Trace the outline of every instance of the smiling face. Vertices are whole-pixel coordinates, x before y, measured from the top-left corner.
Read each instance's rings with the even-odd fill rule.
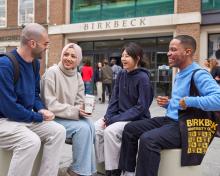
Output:
[[[65,69],[69,70],[72,69],[76,68],[77,64],[77,56],[75,51],[74,48],[69,48],[65,51],[64,51],[62,59],[62,63]]]
[[[138,61],[136,61],[129,55],[128,54],[126,50],[124,50],[122,54],[121,61],[124,69],[128,71],[129,72],[137,68],[138,66]]]
[[[186,67],[190,64],[192,63],[192,49],[184,47],[184,46],[182,43],[181,45],[181,41],[177,39],[173,39],[170,43],[169,48],[169,50],[167,54],[168,56],[168,62],[170,67],[178,67],[180,70],[185,68]]]

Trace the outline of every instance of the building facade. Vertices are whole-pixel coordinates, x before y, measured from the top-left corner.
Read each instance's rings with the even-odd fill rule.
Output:
[[[121,0],[47,0],[0,0],[0,51],[8,50],[18,45],[18,38],[22,24],[30,22],[37,22],[46,26],[50,37],[51,45],[49,50],[45,57],[46,62],[42,64],[42,72],[48,67],[59,61],[60,53],[65,44],[71,42],[76,42],[83,48],[83,57],[91,60],[93,67],[98,61],[102,61],[105,58],[110,59],[114,57],[118,60],[118,64],[120,64],[120,50],[124,43],[132,41],[139,43],[144,48],[144,55],[145,59],[148,63],[148,68],[151,73],[151,79],[154,85],[155,90],[155,94],[168,94],[170,88],[172,83],[172,70],[168,67],[168,63],[166,53],[168,49],[169,42],[174,35],[185,34],[192,35],[196,40],[198,45],[195,57],[196,61],[201,62],[205,59],[212,56],[215,51],[219,48],[220,38],[220,0]]]

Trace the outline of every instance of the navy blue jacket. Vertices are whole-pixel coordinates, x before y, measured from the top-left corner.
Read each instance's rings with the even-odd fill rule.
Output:
[[[150,115],[149,108],[152,102],[154,96],[153,93],[153,89],[149,79],[150,75],[150,74],[146,69],[142,68],[138,68],[130,72],[128,72],[125,70],[120,71],[117,77],[112,97],[111,98],[107,111],[104,117],[107,125],[120,121],[134,121],[143,119],[148,118],[150,118]]]
[[[39,122],[43,121],[43,117],[40,113],[34,112],[44,108],[44,106],[39,96],[40,88],[40,83],[39,85],[40,77],[39,73],[40,65],[39,61],[37,61],[36,68],[36,73],[34,73],[32,63],[28,63],[20,57],[16,50],[12,50],[13,54],[15,55],[17,60],[19,64],[20,73],[18,81],[14,85],[14,68],[10,60],[6,57],[0,58],[0,118],[8,118],[9,120],[21,122]]]

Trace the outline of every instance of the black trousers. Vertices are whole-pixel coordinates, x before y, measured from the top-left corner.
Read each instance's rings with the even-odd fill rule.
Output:
[[[180,148],[181,144],[180,143],[180,134],[179,127],[177,122],[167,117],[155,117],[155,118],[143,120],[132,122],[126,125],[123,132],[122,139],[122,143],[119,164],[119,169],[125,171],[134,172],[136,166],[136,176],[158,176],[158,171],[160,160],[160,151],[163,149],[167,149]],[[136,164],[136,160],[137,150],[138,152],[137,167]],[[138,141],[140,138],[139,145],[139,151],[138,148]]]
[[[111,83],[109,84],[103,83],[102,86],[102,100],[103,104],[105,101],[105,97],[106,87],[108,89],[109,97],[109,102],[111,97],[112,91],[112,84]]]

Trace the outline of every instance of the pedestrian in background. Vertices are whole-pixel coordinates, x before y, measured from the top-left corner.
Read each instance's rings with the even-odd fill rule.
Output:
[[[111,97],[112,91],[112,85],[113,73],[111,67],[110,68],[109,63],[107,59],[104,59],[103,63],[104,65],[101,70],[102,82],[102,103],[105,103],[105,99],[106,91],[108,88],[109,102]]]
[[[122,69],[121,66],[120,66],[116,64],[116,60],[117,59],[113,58],[111,60],[111,66],[113,73],[112,90],[113,89],[114,89],[115,82],[118,74]]]
[[[81,69],[81,73],[85,88],[85,94],[93,94],[92,82],[93,72],[93,68],[91,66],[91,61],[89,59],[85,59],[84,62],[84,64]]]
[[[102,63],[100,62],[98,62],[94,73],[94,83],[96,84],[97,94],[97,98],[99,102],[102,102]]]

